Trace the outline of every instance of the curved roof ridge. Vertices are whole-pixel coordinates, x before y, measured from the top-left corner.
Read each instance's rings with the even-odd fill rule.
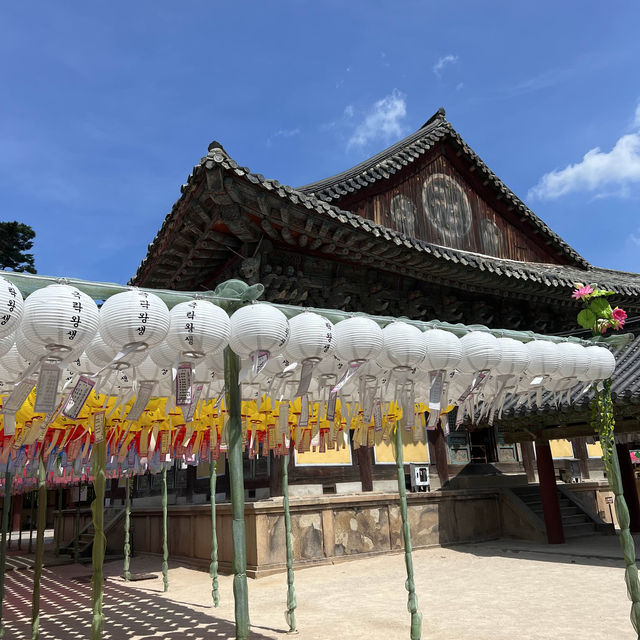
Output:
[[[323,179],[296,188],[297,190],[307,194],[312,194],[318,197],[323,198],[318,192],[361,175],[368,170],[384,165],[385,161],[389,160],[393,161],[392,156],[397,155],[404,151],[406,147],[418,141],[429,134],[437,132],[438,136],[434,137],[431,143],[445,135],[450,126],[445,117],[444,109],[440,108],[422,127],[373,156],[348,169]],[[415,151],[419,154],[424,153],[423,149]],[[400,164],[405,165],[406,161],[400,160]]]

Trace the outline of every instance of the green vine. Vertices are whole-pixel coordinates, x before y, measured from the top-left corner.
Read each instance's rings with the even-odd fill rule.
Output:
[[[610,487],[615,496],[614,501],[615,510],[620,530],[619,539],[625,563],[625,579],[628,596],[632,603],[630,619],[639,640],[640,640],[640,583],[636,561],[635,543],[630,532],[630,520],[628,507],[624,498],[619,461],[615,444],[615,423],[613,403],[611,394],[612,380],[608,379],[597,384],[591,405],[592,417],[592,426],[599,437],[602,450],[602,457]],[[623,327],[627,314],[616,306],[613,310],[605,298],[613,292],[600,290],[594,285],[577,285],[572,297],[584,301],[585,307],[578,315],[578,323],[585,328],[592,329],[593,335],[604,334],[610,328],[617,330]]]

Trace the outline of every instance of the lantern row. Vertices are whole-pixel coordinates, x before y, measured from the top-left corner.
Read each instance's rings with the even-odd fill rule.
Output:
[[[107,298],[100,310],[90,297],[71,285],[55,284],[36,290],[24,302],[16,287],[0,277],[0,394],[4,394],[2,410],[3,437],[15,436],[16,422],[23,434],[26,423],[40,416],[44,433],[62,423],[79,420],[91,395],[92,412],[101,407],[106,416],[117,416],[118,424],[137,425],[150,411],[152,399],[163,399],[164,418],[177,410],[186,426],[195,421],[200,406],[221,406],[224,389],[223,349],[228,346],[242,359],[241,379],[244,402],[254,402],[264,414],[266,406],[280,420],[282,402],[287,404],[287,420],[279,435],[300,442],[305,429],[320,430],[319,423],[336,421],[336,408],[341,416],[336,432],[354,428],[354,421],[375,430],[390,416],[401,416],[410,429],[434,428],[443,414],[458,406],[458,423],[467,418],[493,420],[510,394],[524,402],[536,401],[544,389],[560,394],[610,377],[616,364],[612,353],[604,347],[533,340],[527,343],[474,330],[460,338],[442,329],[421,329],[397,320],[382,328],[369,317],[355,316],[333,323],[317,313],[303,312],[289,319],[274,306],[260,302],[241,307],[231,315],[207,300],[182,301],[171,309],[155,294],[134,288]],[[288,417],[295,402],[301,411],[292,424]],[[267,420],[263,428],[247,429],[247,433],[267,433]],[[291,427],[303,430],[292,437]],[[94,399],[101,398],[102,405],[96,408]],[[279,440],[275,446],[290,446]],[[359,438],[367,446],[369,437]]]

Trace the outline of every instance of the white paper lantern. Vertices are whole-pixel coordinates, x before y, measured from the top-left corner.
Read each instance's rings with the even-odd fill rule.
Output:
[[[534,377],[545,376],[559,377],[557,373],[560,365],[560,355],[556,345],[552,342],[541,340],[534,340],[525,344],[530,356],[530,361],[525,372],[528,376]]]
[[[111,363],[118,353],[118,349],[106,344],[98,332],[86,348],[85,352],[91,363],[99,369]],[[131,366],[135,366],[143,362],[147,355],[146,351],[133,351],[113,365],[113,368],[120,369],[125,369]]]
[[[0,338],[6,337],[14,332],[18,327],[23,316],[23,299],[21,294],[17,287],[4,278],[0,277]]]
[[[316,372],[319,376],[334,377],[341,377],[346,369],[347,365],[345,361],[338,358],[335,354],[320,361],[316,366]]]
[[[23,358],[18,351],[16,346],[14,344],[9,351],[2,357],[1,364],[9,373],[19,376],[28,366],[28,361]]]
[[[136,366],[136,375],[138,380],[143,381],[157,381],[160,377],[160,368],[148,355],[143,361],[143,362]]]
[[[577,343],[569,342],[564,342],[556,345],[560,360],[560,364],[557,372],[560,377],[565,378],[577,378],[581,380],[587,379],[588,370],[590,362],[589,354],[583,346]]]
[[[587,374],[589,380],[594,381],[606,380],[611,377],[615,369],[616,364],[614,355],[606,348],[598,346],[589,346],[584,349],[588,353],[589,363]]]
[[[169,311],[163,301],[155,294],[134,289],[111,296],[106,300],[100,311],[100,318],[99,331],[104,343],[118,350],[128,347],[133,347],[139,351],[143,351],[158,344],[163,341],[167,334],[170,323]]]
[[[292,362],[289,358],[282,354],[279,354],[270,358],[264,367],[261,372],[263,376],[282,375],[284,374],[289,377],[293,375],[298,366],[297,362]],[[285,369],[289,370],[285,374],[285,373]]]
[[[205,357],[205,361],[210,372],[214,373],[216,377],[224,378],[224,353],[219,351],[218,353],[208,354]]]
[[[0,358],[10,351],[10,350],[15,343],[15,334],[9,334],[0,338]]]
[[[286,345],[289,335],[289,326],[286,316],[276,308],[270,305],[258,303],[241,307],[230,317],[231,327],[229,344],[234,352],[241,357],[247,357],[256,352],[267,352],[271,357],[282,352]]]
[[[379,365],[386,369],[400,368],[407,369],[412,369],[418,366],[425,357],[426,349],[422,331],[416,327],[403,322],[399,321],[388,324],[382,331],[383,335],[383,347],[376,359]]]
[[[525,371],[530,362],[530,354],[525,344],[517,340],[505,337],[495,339],[501,354],[499,363],[496,365],[495,370],[498,375],[520,375]]]
[[[460,372],[469,374],[481,371],[494,369],[498,365],[501,356],[501,352],[496,339],[492,334],[480,331],[472,331],[460,339],[462,351],[462,356],[459,364],[457,368]]]
[[[166,338],[167,343],[179,352],[196,357],[201,357],[208,353],[214,353],[222,350],[228,343],[230,331],[230,324],[228,315],[223,309],[206,300],[194,300],[189,302],[183,302],[173,307],[170,312],[170,326]]]
[[[179,351],[164,341],[147,351],[149,356],[155,364],[161,367],[170,367],[176,365],[181,359]]]
[[[382,330],[377,323],[368,318],[357,316],[340,321],[334,326],[336,338],[336,348],[335,355],[340,359],[349,362],[362,362],[372,359],[376,359],[383,349],[384,341]]]
[[[427,330],[423,334],[423,338],[425,346],[426,352],[424,360],[419,365],[419,369],[424,371],[451,370],[455,369],[460,362],[462,355],[462,347],[459,339],[454,333],[436,328]]]
[[[69,371],[75,374],[92,374],[96,372],[99,367],[96,367],[90,360],[85,352],[82,352],[81,354],[74,358],[67,361],[67,367]]]
[[[34,363],[40,360],[47,355],[48,351],[44,345],[30,340],[25,337],[20,326],[17,331],[15,337],[15,344],[19,354],[29,363]]]
[[[287,357],[290,361],[319,360],[333,354],[335,346],[334,326],[329,320],[315,313],[309,312],[303,312],[289,320],[290,335],[285,352]]]
[[[53,284],[31,293],[25,302],[21,330],[25,338],[36,345],[42,345],[49,351],[63,354],[73,350],[79,351],[90,342],[97,332],[99,311],[95,303],[91,298],[74,287],[63,284]]]

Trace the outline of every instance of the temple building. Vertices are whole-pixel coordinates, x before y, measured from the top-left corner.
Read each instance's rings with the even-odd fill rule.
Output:
[[[181,188],[181,195],[166,217],[131,283],[139,286],[197,291],[213,289],[229,277],[265,285],[264,299],[275,302],[413,318],[553,334],[576,330],[576,303],[570,299],[574,283],[594,283],[615,293],[615,302],[632,316],[640,315],[640,275],[595,267],[557,235],[520,200],[462,139],[440,109],[415,132],[362,163],[333,176],[294,189],[255,173],[233,160],[221,143],[214,141]],[[499,473],[523,473],[532,462],[532,448],[517,443],[536,430],[537,415],[514,414],[514,432],[508,420],[487,429],[429,430],[428,458],[441,485],[478,464]],[[383,455],[361,446],[346,463],[327,466],[297,466],[290,475],[290,483],[321,482],[329,493],[336,483],[360,480],[364,490],[394,474]],[[569,456],[581,460],[587,477],[589,467],[598,468],[597,446],[583,437],[584,428],[574,430],[578,439],[569,445]],[[248,487],[266,487],[273,476],[266,461],[252,461]],[[628,430],[640,430],[632,420]]]

